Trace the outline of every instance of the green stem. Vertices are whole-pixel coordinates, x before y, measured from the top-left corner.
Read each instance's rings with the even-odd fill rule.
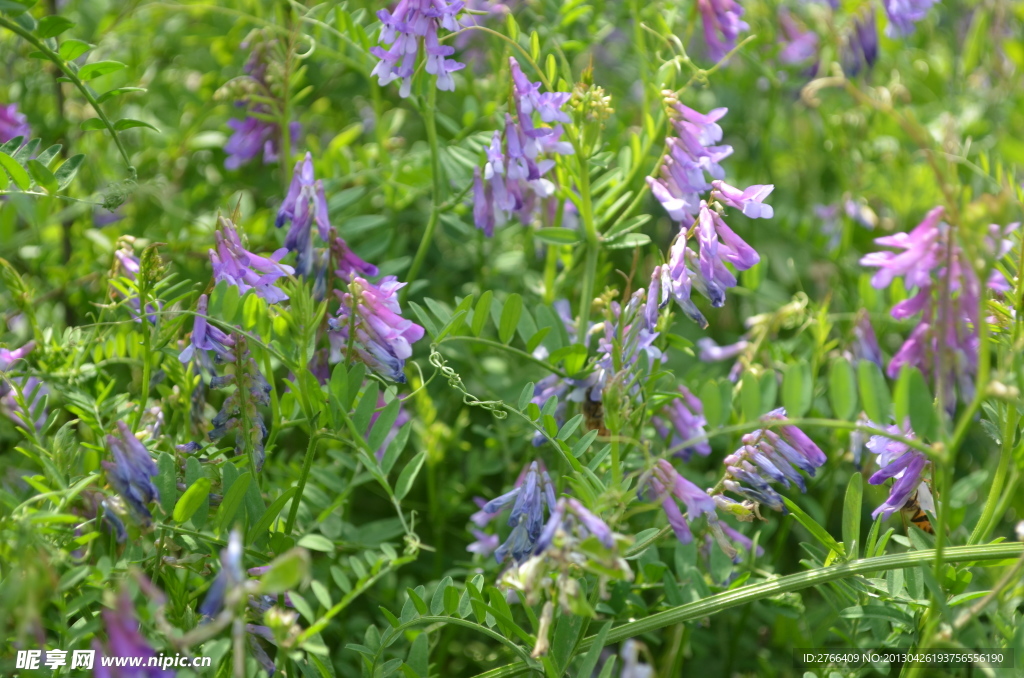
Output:
[[[428,83],[427,104],[423,110],[427,136],[431,154],[433,193],[432,207],[428,221],[405,281],[412,283],[420,272],[430,246],[433,241],[434,235],[439,218],[439,210],[443,188],[442,183],[440,160],[435,114],[436,104],[436,88],[432,83]],[[408,296],[409,287],[402,289],[402,301]]]
[[[306,483],[310,472],[318,440],[317,434],[312,433],[309,438],[300,476],[297,482],[295,494],[292,496],[291,505],[285,527],[285,535],[291,535],[296,521],[298,510]]]
[[[93,108],[99,118],[110,133],[133,179],[135,173],[134,168],[117,132],[101,107],[97,99],[85,84],[62,58],[34,35],[19,24],[0,15],[0,25],[21,37],[28,42],[59,68],[64,75],[71,81]]]
[[[928,564],[935,559],[935,550],[923,550],[873,557],[784,576],[707,597],[698,601],[678,606],[614,628],[607,635],[604,642],[605,646],[678,624],[704,618],[740,606],[781,594],[823,585],[827,583],[872,572],[911,568]],[[947,549],[945,561],[971,563],[1019,557],[1024,549],[1024,544],[1014,542],[977,546],[962,546]],[[529,667],[522,663],[516,663],[480,674],[476,678],[506,678],[528,671]],[[595,641],[595,636],[583,639],[578,648],[579,653],[588,651]]]
[[[595,282],[598,259],[598,247],[597,243],[592,244],[588,242],[584,246],[586,250],[586,257],[582,285],[577,328],[577,343],[587,346],[587,332],[589,324],[590,313],[595,291]]]
[[[1006,478],[1013,455],[1013,442],[1019,417],[1015,403],[1010,403],[1007,408],[999,460],[997,468],[981,515],[967,542],[968,545],[979,544],[987,538],[991,530],[991,524],[1001,497]]]

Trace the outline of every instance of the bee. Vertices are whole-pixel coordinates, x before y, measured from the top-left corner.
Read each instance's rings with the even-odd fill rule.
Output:
[[[605,428],[604,421],[604,407],[602,402],[598,401],[592,401],[589,396],[584,398],[581,407],[582,414],[584,415],[585,425],[588,430],[597,430],[599,436],[609,436],[610,432]]]
[[[909,519],[910,523],[929,534],[934,534],[934,529],[930,519],[918,500],[918,490],[915,491],[902,508],[901,513],[905,519]]]

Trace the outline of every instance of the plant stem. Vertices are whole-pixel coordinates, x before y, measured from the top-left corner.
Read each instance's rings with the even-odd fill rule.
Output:
[[[296,491],[291,500],[291,505],[285,527],[285,535],[291,535],[296,521],[299,506],[303,493],[311,468],[317,444],[319,438],[315,432],[310,434],[307,447],[300,476],[296,485]]]
[[[981,515],[967,542],[968,545],[978,544],[986,539],[991,531],[991,524],[1001,497],[1006,478],[1013,455],[1013,442],[1019,418],[1016,404],[1012,402],[1008,404],[1005,416],[1003,436],[998,465]]]
[[[414,282],[421,269],[434,236],[439,217],[439,210],[442,194],[442,180],[435,114],[436,102],[436,88],[432,83],[428,83],[427,105],[424,109],[424,118],[431,155],[433,190],[432,207],[428,221],[412,263],[407,275],[406,281],[410,283]],[[407,298],[409,287],[402,289],[402,302]]]

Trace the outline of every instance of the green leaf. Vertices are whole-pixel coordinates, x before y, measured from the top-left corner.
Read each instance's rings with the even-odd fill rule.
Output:
[[[486,290],[481,295],[475,307],[471,327],[472,333],[476,336],[480,336],[490,312],[490,308],[493,300],[493,294],[490,290]]]
[[[412,422],[408,422],[400,428],[398,433],[392,441],[390,442],[380,463],[381,469],[384,474],[388,474],[404,449],[407,443],[411,429]]]
[[[383,444],[384,440],[390,432],[398,416],[401,403],[397,396],[387,405],[379,415],[377,420],[374,424],[367,441],[370,449],[376,451]]]
[[[106,125],[99,117],[95,117],[84,120],[81,124],[81,129],[84,131],[98,131],[107,129]]]
[[[291,487],[275,500],[271,504],[257,520],[255,525],[250,528],[247,537],[247,542],[254,542],[265,533],[272,523],[282,511],[284,507],[294,494],[296,489],[295,487]],[[250,487],[254,487],[251,483]]]
[[[603,242],[605,249],[620,249],[641,247],[650,243],[652,238],[643,233],[628,233],[620,237],[614,238]]]
[[[891,408],[891,402],[888,387],[880,368],[874,363],[863,359],[858,365],[859,389],[865,412],[870,420],[884,426],[889,420],[889,415]]]
[[[593,673],[605,645],[605,640],[612,626],[613,622],[609,620],[602,625],[594,638],[594,642],[580,664],[578,669],[575,675],[584,678],[589,678]]]
[[[720,426],[724,420],[725,413],[723,409],[720,386],[713,380],[709,380],[702,385],[699,396],[703,407],[703,411],[708,428],[712,429]]]
[[[149,123],[135,119],[130,119],[126,118],[117,121],[114,125],[114,129],[118,131],[122,131],[134,128],[144,127],[159,132],[159,129]]]
[[[110,99],[127,93],[138,92],[146,92],[147,88],[137,87],[118,87],[105,92],[98,97],[97,100],[101,104]],[[116,123],[115,125],[115,129],[120,129]],[[143,125],[148,126],[147,124],[143,123]]]
[[[784,373],[782,401],[789,418],[802,418],[811,406],[813,383],[809,367],[806,362],[800,361],[793,364],[788,365]]]
[[[323,535],[310,533],[303,536],[297,543],[298,546],[315,551],[327,553],[332,553],[336,550],[333,542]]]
[[[36,160],[48,168],[51,162],[61,150],[62,146],[61,144],[53,144],[37,156]]]
[[[69,38],[63,41],[60,46],[58,53],[61,58],[66,61],[72,61],[94,47],[95,46],[81,40]]]
[[[517,293],[512,293],[507,299],[502,310],[498,329],[499,331],[499,338],[502,343],[508,344],[514,336],[522,309],[523,305],[521,296]]]
[[[163,452],[158,459],[158,474],[155,483],[158,489],[160,496],[160,503],[162,508],[167,515],[171,515],[174,509],[177,498],[176,471],[174,458],[170,454]]]
[[[54,176],[58,184],[58,190],[63,190],[72,182],[76,175],[78,170],[85,158],[85,154],[77,154],[67,159],[55,172]]]
[[[565,245],[573,245],[580,241],[581,236],[579,231],[566,228],[541,228],[534,233],[535,237],[544,242],[554,246]]]
[[[295,588],[307,577],[310,567],[310,557],[308,551],[302,548],[293,548],[279,556],[270,563],[268,571],[261,576],[259,586],[259,593],[267,595],[277,595]]]
[[[435,322],[426,310],[416,302],[411,301],[408,302],[410,307],[420,322],[430,335],[432,337],[436,337],[438,334],[438,330]]]
[[[225,493],[221,504],[218,510],[217,521],[221,531],[225,532],[229,530],[241,505],[252,479],[250,472],[245,472],[240,475],[231,483],[230,487]]]
[[[439,583],[435,589],[430,601],[430,611],[432,615],[441,615],[445,613],[444,602],[446,588],[454,586],[451,576],[445,576]]]
[[[824,546],[840,555],[844,555],[845,551],[844,547],[836,541],[828,532],[828,531],[807,514],[797,505],[787,498],[783,496],[783,500],[786,507],[796,520],[816,539]]]
[[[205,477],[200,477],[184,492],[177,502],[174,508],[173,515],[174,520],[178,523],[183,523],[189,520],[203,504],[208,498],[210,492],[211,486],[210,480]]]
[[[850,558],[856,559],[861,545],[860,537],[863,491],[863,476],[858,472],[854,472],[850,479],[844,500],[844,506],[842,524],[842,533],[846,551]]]
[[[593,429],[584,434],[578,442],[572,448],[571,453],[574,457],[578,458],[587,451],[599,434],[599,429]]]
[[[98,77],[116,72],[126,68],[126,65],[120,62],[109,60],[92,62],[81,67],[78,72],[78,78],[84,82],[89,81]]]
[[[535,386],[534,382],[528,382],[522,390],[518,400],[518,408],[520,411],[524,411],[534,396],[535,390]]]
[[[896,422],[906,422],[909,418],[913,431],[921,438],[934,439],[936,431],[936,419],[933,399],[928,386],[921,372],[917,368],[904,364],[902,368],[894,389],[893,402]]]
[[[379,384],[376,380],[370,379],[352,417],[353,422],[358,432],[366,432],[373,414],[377,407],[378,403]]]
[[[575,431],[582,422],[584,418],[582,414],[577,414],[563,425],[556,435],[556,440],[564,441],[568,439]]]
[[[400,474],[395,486],[395,497],[400,500],[403,499],[411,488],[426,458],[426,453],[420,450],[406,465]]]
[[[829,396],[834,415],[837,419],[849,421],[853,418],[856,412],[857,400],[857,394],[854,371],[850,364],[845,358],[839,357],[832,363],[829,373]]]
[[[27,171],[10,156],[6,153],[0,152],[0,164],[10,175],[16,186],[23,191],[27,191],[31,185],[31,179]]]
[[[58,185],[54,176],[47,167],[35,159],[30,159],[27,163],[29,171],[37,184],[46,189],[46,191],[52,194],[58,190]]]
[[[44,39],[54,37],[62,33],[76,25],[75,23],[64,17],[59,15],[50,15],[40,20],[36,32],[39,37]]]

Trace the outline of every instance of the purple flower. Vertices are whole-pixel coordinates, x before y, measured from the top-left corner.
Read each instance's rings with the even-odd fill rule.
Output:
[[[875,10],[872,8],[861,15],[855,16],[852,29],[847,34],[840,52],[840,58],[845,71],[853,77],[863,69],[870,69],[877,60],[879,51],[877,29],[875,17]]]
[[[3,396],[11,390],[7,382],[2,373],[8,371],[15,362],[24,358],[35,349],[35,341],[30,341],[19,348],[12,350],[5,348],[0,348],[0,396]]]
[[[364,277],[374,277],[378,275],[378,267],[365,261],[358,256],[353,251],[341,237],[335,237],[330,243],[331,251],[336,266],[335,275],[341,280],[347,282],[357,275]]]
[[[274,284],[278,279],[294,273],[294,269],[290,266],[279,263],[286,253],[286,249],[279,249],[269,257],[260,256],[248,251],[243,245],[234,224],[223,216],[219,218],[220,229],[215,232],[217,243],[216,249],[208,250],[216,282],[226,281],[238,288],[239,294],[243,295],[251,289],[269,303],[276,303],[289,299],[287,295]]]
[[[698,349],[698,356],[701,361],[708,362],[714,362],[728,360],[732,359],[745,352],[750,345],[747,341],[742,339],[735,343],[723,346],[718,345],[714,340],[708,337],[704,337],[695,342]]]
[[[561,124],[551,127],[536,124],[535,115],[543,123],[562,123],[571,120],[563,109],[571,94],[562,92],[540,93],[541,84],[529,81],[514,58],[509,57],[513,82],[512,90],[516,117],[507,112],[504,134],[496,131],[486,151],[487,161],[482,172],[474,172],[474,224],[489,237],[493,235],[495,226],[503,226],[513,215],[525,226],[539,213],[540,201],[551,197],[555,190],[554,184],[543,176],[556,165],[551,154],[571,154],[575,151],[569,142],[560,140],[563,132]]]
[[[641,356],[645,356],[649,367],[653,367],[662,357],[662,352],[653,344],[660,333],[649,330],[645,303],[646,293],[642,288],[634,293],[625,307],[614,301],[609,304],[607,318],[604,324],[604,335],[599,339],[595,370],[586,383],[591,401],[598,402],[603,401],[603,391],[613,381],[632,384],[630,391],[635,392],[639,387],[633,376],[637,369]]]
[[[651,422],[668,449],[686,462],[695,452],[705,457],[712,451],[704,430],[707,425],[701,401],[684,386],[679,386],[682,398],[672,398],[658,416],[652,418]]]
[[[108,640],[106,648],[101,645],[98,639],[94,639],[93,648],[101,657],[124,658],[141,658],[141,666],[107,666],[107,662],[96,658],[94,676],[98,678],[174,678],[174,671],[149,665],[149,658],[156,658],[156,652],[141,634],[133,603],[126,589],[122,589],[118,597],[116,609],[103,609],[102,616]]]
[[[925,18],[930,8],[935,4],[937,0],[881,0],[889,19],[889,24],[886,29],[886,35],[891,38],[902,37],[912,34],[917,23]]]
[[[378,46],[371,48],[370,52],[380,60],[372,72],[377,77],[379,85],[384,86],[397,79],[402,81],[399,92],[402,98],[409,97],[421,39],[426,61],[425,72],[435,76],[438,89],[444,91],[454,91],[454,80],[451,73],[462,69],[465,65],[447,57],[454,54],[454,47],[440,44],[438,33],[439,27],[454,33],[461,28],[457,15],[465,4],[461,1],[451,2],[447,0],[400,0],[393,13],[385,9],[378,11],[377,15],[383,24],[380,34],[380,45],[391,44],[388,49]]]
[[[137,281],[137,276],[140,271],[140,260],[129,250],[123,248],[116,250],[114,254],[120,269],[126,278],[133,281]],[[136,322],[141,322],[140,311],[140,300],[136,294],[130,293],[127,300],[130,312]],[[156,311],[163,306],[157,301],[155,307],[153,303],[147,304],[147,320],[154,325],[157,321]]]
[[[31,130],[28,124],[26,116],[18,111],[18,106],[15,102],[7,105],[0,105],[0,143],[5,143],[17,137],[21,137],[26,141],[31,134]]]
[[[725,57],[728,52],[735,48],[738,35],[750,27],[741,18],[744,12],[743,8],[734,0],[698,0],[698,8],[700,12],[703,25],[703,31],[709,57],[714,61],[718,61]]]
[[[773,207],[763,204],[763,200],[771,193],[774,187],[773,185],[753,185],[743,190],[731,186],[720,180],[712,181],[713,188],[712,199],[717,199],[725,205],[739,209],[749,218],[773,218]]]
[[[47,385],[35,376],[28,377],[12,377],[7,380],[0,381],[0,392],[4,393],[0,399],[0,404],[5,415],[17,424],[32,425],[40,432],[45,425],[49,415],[46,404],[49,393]],[[11,386],[15,386],[23,399],[26,407],[22,407]]]
[[[323,182],[315,179],[312,155],[308,151],[304,159],[296,163],[291,184],[276,218],[275,225],[279,228],[290,221],[291,225],[285,240],[285,248],[297,253],[296,268],[300,275],[309,275],[313,262],[313,246],[311,234],[312,223],[316,223],[321,240],[329,242],[331,227]]]
[[[779,40],[781,49],[777,57],[781,63],[792,66],[802,65],[813,60],[811,75],[818,67],[817,61],[819,40],[814,32],[802,29],[793,18],[789,11],[784,7],[779,10],[779,26],[784,37]]]
[[[702,515],[715,516],[716,502],[703,490],[679,474],[668,461],[662,459],[657,462],[652,475],[648,481],[649,488],[653,494],[652,498],[661,501],[663,511],[678,540],[684,545],[692,542],[693,536],[688,525]],[[686,517],[680,511],[677,500],[683,503],[687,510]]]
[[[879,470],[869,478],[869,484],[878,485],[891,478],[895,479],[887,500],[873,511],[872,517],[885,519],[901,509],[916,491],[923,508],[934,512],[934,502],[927,485],[922,479],[922,473],[930,463],[924,454],[909,447],[906,443],[886,436],[877,435],[871,437],[866,445],[869,451],[878,455]],[[908,425],[901,429],[896,425],[885,428],[889,433],[911,439],[915,437]]]
[[[194,357],[201,358],[196,353],[197,349],[202,352],[213,351],[219,361],[234,361],[234,339],[229,335],[207,321],[208,297],[204,294],[199,297],[194,318],[194,324],[189,346],[180,353],[179,360],[183,363],[187,363]]]
[[[253,160],[262,153],[264,165],[279,161],[280,128],[278,124],[250,115],[242,119],[231,119],[226,124],[234,131],[223,148],[228,156],[225,161],[225,168],[231,170],[237,169]],[[301,124],[294,121],[289,124],[289,135],[292,143],[296,144],[301,133]]]
[[[203,617],[212,618],[221,612],[224,608],[228,593],[245,582],[245,572],[243,568],[243,546],[240,532],[236,529],[231,531],[226,548],[221,551],[221,568],[210,587],[201,605],[197,608],[197,612]]]
[[[498,535],[491,535],[475,528],[471,530],[476,540],[468,545],[466,550],[471,553],[475,553],[485,557],[490,555],[498,548],[500,541]]]
[[[620,650],[619,654],[623,664],[622,670],[620,674],[620,678],[655,678],[655,669],[651,665],[641,662],[639,656],[639,648],[641,644],[637,641],[631,639],[625,641]]]
[[[552,544],[555,537],[560,530],[570,534],[574,526],[578,526],[579,537],[586,538],[593,535],[605,548],[611,549],[615,547],[614,535],[609,526],[602,520],[583,506],[579,501],[573,498],[563,498],[558,500],[551,512],[549,519],[536,542],[534,553],[539,554],[547,550]]]
[[[554,510],[556,504],[554,486],[547,472],[536,462],[532,462],[524,471],[513,490],[490,501],[481,508],[483,513],[493,515],[500,513],[509,504],[513,505],[508,523],[513,529],[506,541],[495,552],[495,558],[501,564],[510,554],[514,562],[521,563],[532,553],[544,527],[544,505],[548,507],[549,512]]]
[[[412,354],[412,344],[424,336],[424,328],[409,320],[402,318],[396,292],[406,285],[393,276],[387,276],[376,286],[357,276],[353,276],[347,292],[335,291],[342,301],[337,316],[329,320],[333,362],[341,361],[343,354],[347,360],[358,359],[378,373],[398,383],[405,383],[404,363]],[[349,355],[350,348],[354,355]]]
[[[149,503],[159,500],[159,492],[152,480],[158,473],[157,466],[144,444],[138,440],[127,425],[121,421],[117,421],[119,436],[107,435],[106,442],[114,461],[102,461],[101,463],[106,470],[109,482],[128,505],[132,512],[143,526],[149,526],[152,521],[152,515],[147,507]]]
[[[854,339],[854,355],[857,360],[867,360],[874,363],[880,367],[883,367],[881,351],[869,315],[863,311],[859,315],[853,329]]]

